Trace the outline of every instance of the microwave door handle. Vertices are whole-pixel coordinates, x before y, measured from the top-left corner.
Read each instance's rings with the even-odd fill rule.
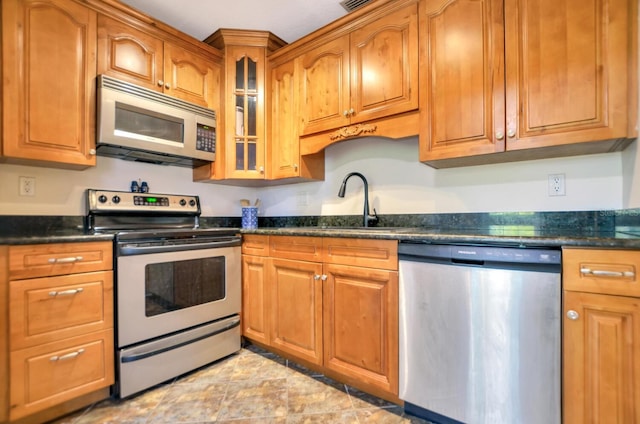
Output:
[[[118,247],[118,252],[120,256],[124,256],[170,252],[179,251],[198,250],[216,248],[239,246],[241,244],[237,238],[233,240],[226,240],[222,241],[198,243],[156,246],[137,246],[134,244],[125,244]]]

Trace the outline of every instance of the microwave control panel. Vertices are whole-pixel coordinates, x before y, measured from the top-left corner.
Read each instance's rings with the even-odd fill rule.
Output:
[[[216,136],[215,127],[198,123],[197,126],[196,150],[208,152],[215,153]]]

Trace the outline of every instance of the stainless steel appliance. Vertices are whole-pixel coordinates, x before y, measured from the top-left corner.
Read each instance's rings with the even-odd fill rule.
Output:
[[[95,232],[114,232],[115,241],[116,369],[115,395],[125,397],[238,351],[240,347],[241,269],[241,240],[234,229],[199,229],[200,204],[197,196],[121,192],[100,190],[88,190],[87,230]]]
[[[198,166],[215,161],[216,133],[216,116],[215,111],[169,96],[100,74],[97,79],[98,89],[97,151],[99,155],[119,158],[127,160],[187,167]]]
[[[405,400],[405,411],[437,423],[550,424],[561,422],[561,311],[560,250],[553,250],[482,246],[466,246],[399,243],[400,320],[400,398]]]

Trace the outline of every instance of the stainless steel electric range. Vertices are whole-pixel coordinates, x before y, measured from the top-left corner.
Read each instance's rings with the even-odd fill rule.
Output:
[[[240,350],[241,267],[241,240],[234,229],[214,228],[199,228],[201,210],[198,196],[123,192],[91,189],[86,191],[87,203],[86,228],[89,233],[109,232],[114,234],[116,335],[116,381],[114,396],[126,397]]]

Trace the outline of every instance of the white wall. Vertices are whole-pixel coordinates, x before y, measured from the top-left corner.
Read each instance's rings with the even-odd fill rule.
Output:
[[[140,179],[147,181],[154,193],[179,193],[200,195],[204,216],[240,216],[239,199],[261,197],[263,206],[260,212],[262,216],[333,215],[353,215],[362,213],[363,195],[362,183],[356,176],[349,180],[345,198],[336,197],[339,187],[347,172],[358,171],[365,175],[369,184],[370,202],[380,214],[437,213],[504,211],[556,211],[618,209],[640,203],[638,199],[627,199],[629,193],[623,193],[623,156],[628,179],[635,186],[640,178],[628,169],[637,161],[634,144],[626,152],[471,167],[436,170],[418,162],[418,138],[397,141],[378,138],[365,138],[346,141],[329,147],[326,151],[326,181],[295,184],[264,188],[249,188],[192,182],[191,169],[160,166],[99,157],[97,167],[78,171],[0,164],[0,215],[84,215],[84,189],[89,188],[128,190],[130,181]],[[547,176],[559,173],[566,175],[566,197],[549,197],[547,193]],[[36,196],[28,197],[18,196],[18,176],[36,177]]]
[[[365,175],[369,184],[370,202],[379,214],[509,211],[552,211],[617,209],[622,207],[622,161],[620,153],[615,153],[554,159],[436,170],[418,162],[418,138],[396,141],[378,138],[367,138],[347,141],[330,146],[326,151],[326,181],[269,188],[260,193],[264,207],[262,212],[268,216],[358,214],[362,212],[363,198],[363,184],[356,176],[349,179],[345,198],[338,198],[337,193],[344,176],[351,171],[358,171]],[[548,174],[560,174],[566,175],[566,197],[548,197]]]
[[[192,170],[185,168],[138,163],[98,156],[97,166],[81,171],[74,171],[37,167],[0,164],[0,215],[67,215],[76,216],[85,214],[84,190],[89,188],[128,191],[131,181],[140,179],[147,182],[154,193],[174,193],[200,195],[204,216],[240,216],[239,199],[254,195],[252,189],[192,182]],[[19,196],[18,183],[20,176],[36,177],[35,197]]]

